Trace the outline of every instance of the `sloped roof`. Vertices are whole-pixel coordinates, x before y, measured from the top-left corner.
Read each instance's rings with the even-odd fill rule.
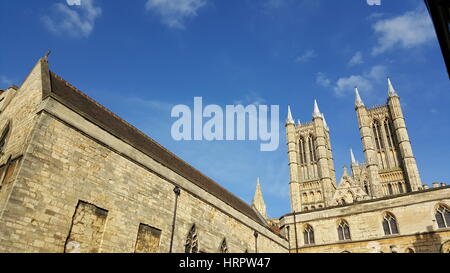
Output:
[[[197,170],[133,126],[110,111],[54,73],[50,71],[50,77],[51,91],[45,94],[44,97],[51,96],[98,126],[142,152],[161,164],[175,172],[242,213],[261,225],[266,226],[266,225],[249,205]]]

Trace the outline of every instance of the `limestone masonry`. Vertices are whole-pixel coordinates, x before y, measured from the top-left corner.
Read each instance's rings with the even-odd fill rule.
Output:
[[[450,187],[438,182],[430,189],[422,183],[413,153],[398,95],[389,79],[388,84],[388,98],[386,106],[366,108],[356,89],[356,110],[366,162],[358,163],[351,151],[351,176],[346,168],[337,186],[330,137],[330,131],[316,101],[311,123],[295,125],[290,108],[286,126],[290,176],[291,212],[277,219],[268,219],[259,180],[251,206],[238,198],[49,70],[47,57],[39,60],[20,87],[14,86],[0,92],[0,252],[125,252],[148,253],[169,252],[172,241],[172,252],[286,253],[291,252],[445,252],[450,253]],[[175,186],[182,190],[178,198],[174,191]],[[172,235],[173,218],[176,226]]]

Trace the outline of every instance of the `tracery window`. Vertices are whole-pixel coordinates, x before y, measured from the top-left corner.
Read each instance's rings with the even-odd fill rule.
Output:
[[[398,234],[399,233],[396,219],[395,218],[392,214],[386,213],[386,214],[383,220],[383,227],[385,234],[385,235],[389,235]]]
[[[306,160],[305,147],[305,141],[303,137],[301,137],[299,143],[300,159],[300,163],[301,165],[306,164]]]
[[[315,244],[314,230],[313,229],[310,225],[307,225],[304,230],[303,235],[304,233],[304,241],[305,245],[308,245]]]
[[[343,220],[343,222],[342,220],[338,226],[338,230],[337,228],[339,240],[351,240],[350,228],[347,222]]]
[[[381,138],[380,129],[380,125],[378,121],[375,121],[373,124],[372,128],[375,142],[377,150],[380,150],[384,148],[383,142]]]
[[[221,253],[228,253],[228,249],[226,239],[223,239],[220,246],[219,251]]]
[[[194,224],[188,233],[185,245],[185,253],[198,253],[198,235],[197,230],[195,224]]]
[[[309,146],[310,156],[311,162],[315,162],[317,161],[316,157],[314,141],[314,138],[311,134],[309,138],[308,137],[308,142]]]
[[[450,210],[446,207],[442,205],[437,209],[435,216],[437,223],[439,228],[443,228],[450,227]]]

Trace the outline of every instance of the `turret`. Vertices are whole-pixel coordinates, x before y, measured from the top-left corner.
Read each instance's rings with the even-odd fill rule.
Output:
[[[367,110],[360,96],[358,88],[356,86],[355,91],[356,100],[355,98],[355,107],[357,115],[360,133],[365,155],[367,171],[368,176],[370,185],[370,195],[376,198],[382,197],[383,193],[381,187],[377,157],[377,153],[375,148],[375,144],[371,132],[371,126]]]
[[[293,119],[291,109],[288,105],[288,114],[286,122],[286,130],[288,151],[288,155],[290,174],[290,188],[291,208],[293,212],[297,212],[301,210],[300,189],[298,174],[297,147],[296,140],[295,123]]]
[[[388,77],[388,102],[387,102],[392,120],[392,122],[398,143],[398,147],[400,151],[400,155],[407,182],[408,182],[412,191],[418,191],[422,186],[421,178],[420,177],[415,158],[413,154],[411,143],[408,134],[404,117],[401,106],[400,99],[390,79]]]
[[[316,100],[314,102],[313,120],[315,131],[315,136],[317,163],[320,180],[324,190],[324,195],[325,205],[327,206],[331,205],[333,195],[336,188],[335,179],[333,179],[333,172],[330,168],[329,159],[330,161],[329,144],[323,114],[321,113]]]

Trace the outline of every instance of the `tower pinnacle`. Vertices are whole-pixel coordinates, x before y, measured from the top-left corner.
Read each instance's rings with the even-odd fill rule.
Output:
[[[325,116],[323,113],[321,114],[324,122],[324,126],[327,131],[329,131],[329,128],[325,118]]]
[[[289,104],[288,107],[288,116],[286,122],[286,124],[295,124],[294,119],[293,120],[291,109]]]
[[[269,217],[267,217],[266,206],[263,197],[260,184],[260,180],[261,179],[257,178],[257,183],[254,197],[252,201],[252,204],[255,209],[266,219]]]
[[[318,106],[317,100],[315,100],[314,103],[314,107],[313,118],[323,117]]]
[[[388,96],[391,97],[398,97],[398,95],[395,90],[391,81],[389,77],[387,78],[388,82]]]
[[[356,160],[352,149],[350,149],[351,161],[352,165],[355,164],[357,164],[357,161]]]
[[[355,105],[357,107],[363,107],[365,106],[360,96],[359,91],[357,87],[355,87],[355,96],[356,94]]]

